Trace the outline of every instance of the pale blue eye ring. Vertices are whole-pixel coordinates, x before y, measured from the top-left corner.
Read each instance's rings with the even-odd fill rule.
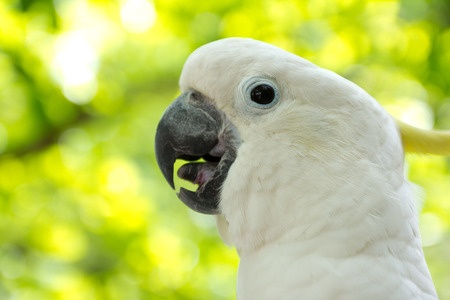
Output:
[[[249,82],[244,91],[246,97],[249,101],[247,103],[253,107],[267,109],[272,107],[278,102],[280,97],[278,89],[276,85],[271,81],[265,78],[261,77],[253,77]]]

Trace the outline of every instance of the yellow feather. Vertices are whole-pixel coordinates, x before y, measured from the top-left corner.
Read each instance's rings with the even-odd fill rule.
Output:
[[[426,130],[417,128],[397,120],[396,121],[398,127],[399,127],[402,139],[404,150],[406,152],[429,154],[434,154],[441,155],[450,156],[450,131],[448,130],[443,131],[433,130]]]

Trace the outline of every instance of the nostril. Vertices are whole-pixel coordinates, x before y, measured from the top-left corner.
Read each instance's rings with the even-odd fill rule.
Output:
[[[199,101],[202,99],[202,95],[198,92],[196,91],[192,91],[190,94],[190,95],[194,100]]]

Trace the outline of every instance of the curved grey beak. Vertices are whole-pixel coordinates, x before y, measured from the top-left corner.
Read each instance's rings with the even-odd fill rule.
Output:
[[[206,162],[194,163],[187,163],[178,170],[178,176],[199,185],[196,193],[180,187],[178,196],[182,202],[195,211],[207,214],[219,214],[220,190],[225,179],[229,168],[234,160],[236,154],[235,147],[219,146],[224,127],[224,115],[214,107],[210,99],[197,92],[186,92],[181,95],[168,107],[158,125],[155,140],[155,148],[157,163],[168,183],[174,188],[173,178],[174,174],[173,166],[177,159],[193,161],[203,158]]]

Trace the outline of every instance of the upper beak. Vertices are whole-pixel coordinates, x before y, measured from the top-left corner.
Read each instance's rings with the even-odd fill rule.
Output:
[[[203,158],[207,161],[203,163],[189,163],[181,167],[178,172],[179,177],[199,184],[199,188],[194,192],[181,188],[178,196],[187,206],[196,211],[208,214],[219,214],[220,190],[225,179],[229,168],[234,160],[236,155],[235,147],[227,143],[223,139],[225,117],[222,112],[218,111],[208,98],[199,93],[193,92],[186,92],[181,95],[168,107],[158,125],[155,140],[155,150],[157,162],[164,176],[173,189],[175,184],[173,180],[174,172],[173,167],[176,159],[181,159],[193,161]],[[218,147],[224,142],[228,145]],[[220,155],[215,157],[212,155]]]

